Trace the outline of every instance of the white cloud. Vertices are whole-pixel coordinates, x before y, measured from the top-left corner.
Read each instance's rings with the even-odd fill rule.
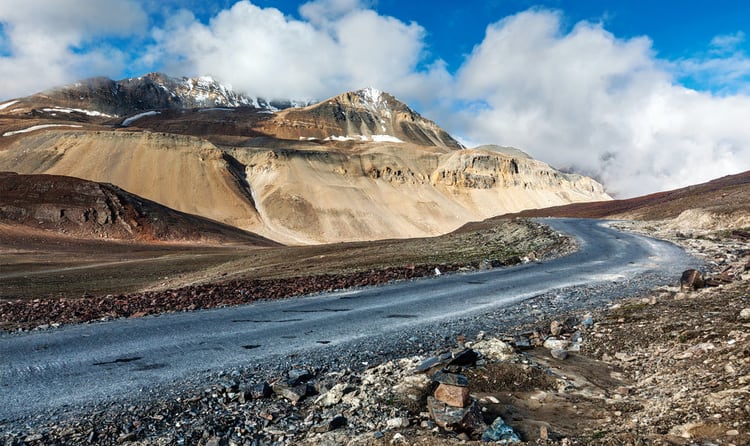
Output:
[[[299,9],[306,21],[286,17],[275,8],[261,8],[247,1],[239,1],[204,24],[185,11],[172,17],[164,28],[153,31],[155,45],[151,47],[147,58],[165,60],[165,70],[183,74],[210,74],[247,93],[274,97],[323,98],[347,90],[372,85],[398,92],[400,83],[409,84],[414,76],[431,75],[416,71],[422,56],[425,29],[414,23],[406,24],[394,18],[381,16],[354,0],[326,0],[305,4]]]
[[[370,6],[359,0],[315,0],[304,4],[299,8],[301,16],[313,24],[323,26],[352,12],[365,9]]]
[[[750,98],[742,95],[718,97],[676,85],[667,65],[656,59],[648,38],[618,39],[599,25],[583,21],[565,33],[558,13],[546,11],[528,11],[507,18],[488,27],[485,39],[476,47],[457,75],[457,98],[474,104],[460,114],[462,119],[457,127],[469,139],[484,143],[492,142],[516,146],[558,167],[570,167],[600,177],[611,191],[622,196],[632,196],[705,181],[732,172],[746,170],[750,164],[750,129],[743,123],[750,112]]]
[[[0,57],[0,76],[3,80],[3,97],[15,97],[32,93],[41,89],[93,75],[115,73],[123,69],[127,57],[125,53],[101,42],[102,36],[131,36],[146,30],[147,16],[137,3],[130,1],[106,0],[93,2],[82,0],[59,1],[53,0],[36,0],[32,2],[0,2],[0,24],[2,22],[4,55]]]
[[[736,51],[738,46],[745,41],[745,35],[743,31],[739,31],[731,34],[716,35],[711,41],[712,51],[718,53],[732,52]]]
[[[747,81],[750,80],[750,59],[740,46],[745,40],[745,35],[741,30],[735,33],[715,36],[710,42],[709,49],[706,53],[693,55],[692,57],[680,60],[675,63],[675,72],[685,81],[704,86],[715,92],[723,94],[750,93],[750,87]]]

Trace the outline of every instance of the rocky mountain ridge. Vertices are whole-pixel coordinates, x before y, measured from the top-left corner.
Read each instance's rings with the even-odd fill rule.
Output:
[[[177,110],[199,108],[226,107],[232,108],[245,107],[271,112],[291,107],[307,106],[311,101],[299,101],[288,99],[270,99],[248,96],[233,90],[231,86],[222,84],[209,76],[191,78],[185,77],[172,77],[162,73],[150,73],[140,77],[113,80],[105,77],[97,77],[38,93],[25,98],[21,98],[8,107],[8,111],[22,112],[34,109],[39,113],[82,113],[89,116],[124,117],[150,110]]]

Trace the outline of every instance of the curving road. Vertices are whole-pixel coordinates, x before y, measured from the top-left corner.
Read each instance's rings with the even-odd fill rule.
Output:
[[[0,420],[12,421],[42,411],[56,411],[109,399],[126,399],[151,386],[173,384],[207,372],[241,367],[251,361],[258,363],[298,352],[312,352],[333,346],[340,347],[378,335],[407,332],[418,327],[493,311],[554,290],[599,282],[627,281],[655,271],[675,274],[691,261],[682,250],[669,243],[610,229],[600,220],[551,219],[544,221],[557,230],[577,237],[581,248],[573,254],[545,263],[534,263],[508,268],[444,276],[383,286],[280,301],[265,302],[239,307],[114,321],[107,323],[72,326],[50,331],[0,336]]]

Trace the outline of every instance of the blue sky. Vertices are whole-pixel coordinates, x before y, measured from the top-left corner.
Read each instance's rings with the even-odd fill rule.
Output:
[[[618,196],[629,196],[691,184],[750,169],[750,130],[745,118],[750,115],[750,4],[738,1],[550,0],[539,1],[519,0],[405,2],[397,0],[246,0],[188,1],[168,0],[37,0],[30,2],[0,1],[0,102],[91,76],[103,75],[117,79],[159,70],[175,76],[209,75],[247,94],[320,100],[347,90],[371,86],[389,91],[471,146],[488,143],[514,146],[556,166],[594,175]]]
[[[524,0],[473,0],[465,2],[446,0],[434,0],[430,2],[406,2],[398,0],[363,1],[368,7],[383,15],[395,17],[405,22],[417,22],[426,29],[426,53],[424,63],[437,58],[445,61],[449,70],[456,70],[483,36],[488,25],[510,15],[532,9],[544,8],[564,12],[564,26],[571,27],[582,20],[600,24],[616,36],[624,39],[645,36],[650,39],[656,56],[672,62],[702,56],[715,50],[711,42],[718,36],[750,35],[750,3],[736,0],[697,1],[609,0],[548,0],[544,1]],[[167,8],[174,9],[187,6],[205,24],[216,14],[234,4],[236,0],[221,0],[212,2],[188,2],[182,1],[162,2]],[[267,8],[277,8],[289,17],[300,19],[299,7],[306,2],[287,0],[256,0],[254,4]],[[744,79],[742,85],[717,85],[704,77],[693,78],[687,72],[680,80],[692,88],[716,91],[727,89],[734,91],[738,88],[745,88]],[[750,41],[743,37],[736,44],[736,49],[745,52],[750,51]],[[154,14],[150,17],[154,23],[162,23],[161,14]]]

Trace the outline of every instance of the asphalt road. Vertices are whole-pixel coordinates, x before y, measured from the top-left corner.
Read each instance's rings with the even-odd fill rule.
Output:
[[[0,336],[0,420],[12,421],[37,413],[96,403],[105,399],[125,399],[150,386],[176,383],[207,372],[239,367],[248,362],[348,344],[366,338],[495,310],[558,289],[598,282],[629,280],[653,271],[678,269],[687,264],[689,258],[681,249],[669,243],[610,229],[598,221],[555,219],[547,222],[557,230],[576,236],[581,246],[576,253],[546,263],[531,263],[510,268],[449,275],[382,286],[279,301],[257,303],[246,306],[65,327],[55,330]]]

